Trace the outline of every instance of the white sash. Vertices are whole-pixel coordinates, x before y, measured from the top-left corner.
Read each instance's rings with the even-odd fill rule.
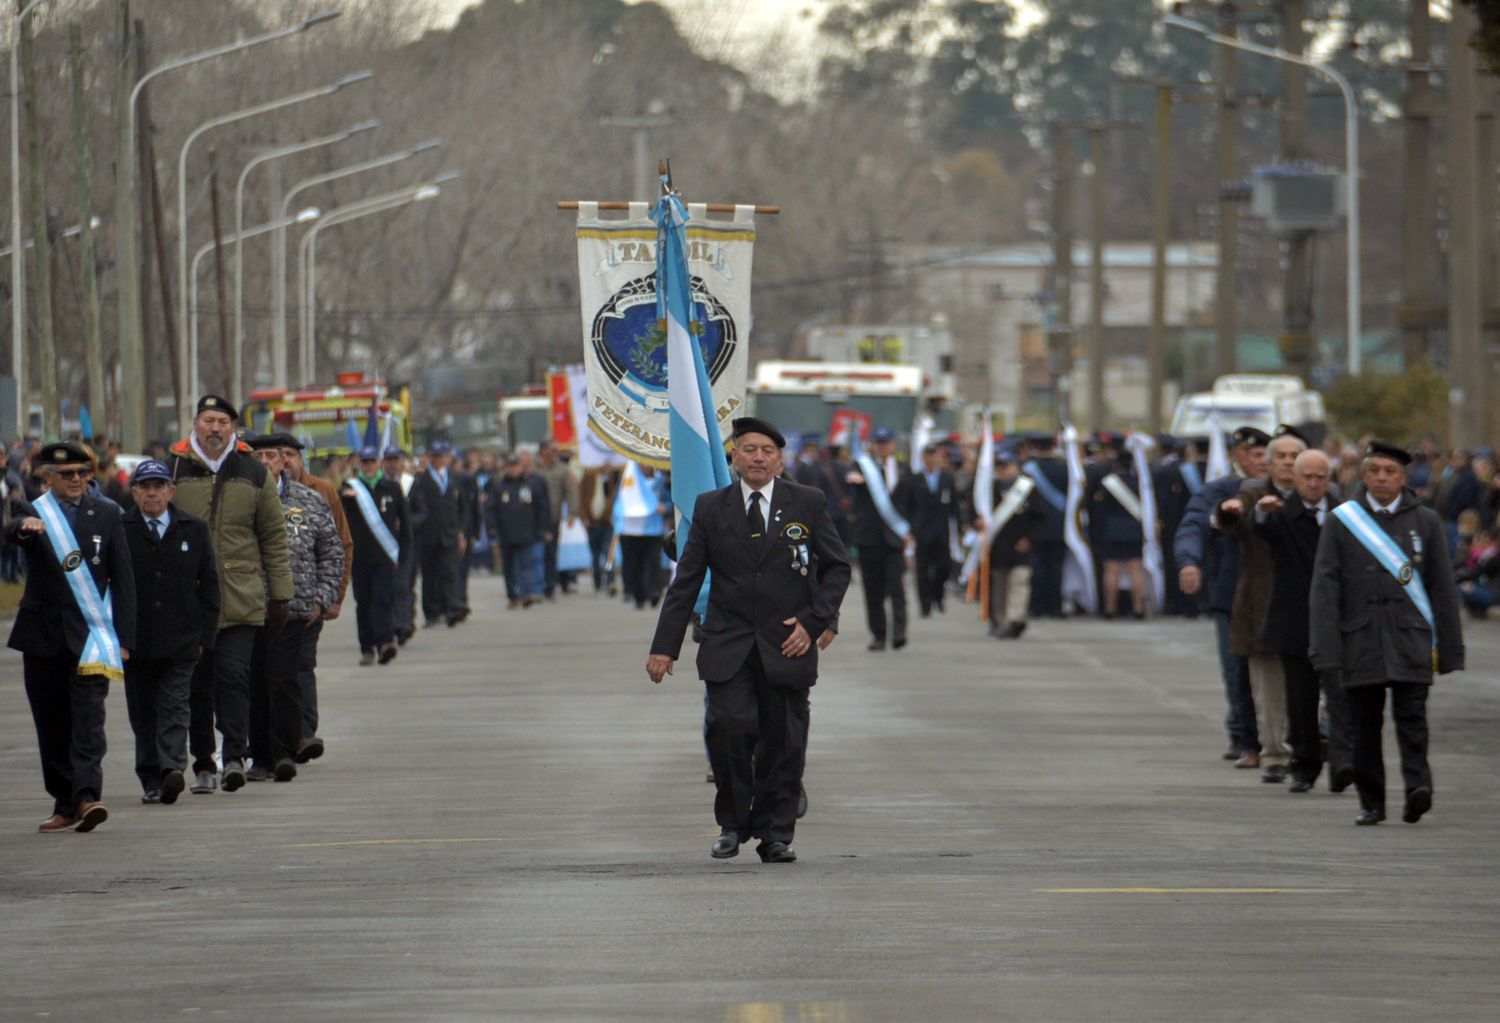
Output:
[[[1437,642],[1435,619],[1431,604],[1420,574],[1396,542],[1382,530],[1368,511],[1358,500],[1346,502],[1333,510],[1333,514],[1348,528],[1354,537],[1400,584],[1428,625],[1432,636],[1434,656]]]
[[[905,538],[911,531],[909,523],[900,514],[893,505],[884,474],[870,455],[861,449],[855,459],[865,479],[870,494],[877,511],[887,527],[899,538]]]
[[[46,527],[45,531],[89,632],[77,671],[78,675],[102,675],[110,679],[119,680],[124,678],[123,659],[114,627],[112,607],[108,590],[101,596],[90,572],[86,567],[75,536],[57,499],[49,491],[32,504]]]
[[[399,543],[382,518],[374,501],[371,491],[361,478],[355,477],[349,481],[349,485],[365,523],[385,553],[393,563],[399,562],[400,549]]]
[[[1139,522],[1142,518],[1142,507],[1138,497],[1118,474],[1111,473],[1102,478],[1101,483],[1129,514]]]
[[[1035,481],[1024,475],[1020,475],[1016,479],[1000,503],[993,511],[987,530],[987,542],[991,542],[1020,509],[1036,487]]]

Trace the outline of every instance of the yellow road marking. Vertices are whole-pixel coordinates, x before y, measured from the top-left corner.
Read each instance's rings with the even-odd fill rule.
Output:
[[[376,846],[390,846],[436,844],[495,843],[525,842],[529,839],[514,837],[453,837],[447,838],[379,839],[353,840],[291,844],[285,848],[300,849]]]
[[[1048,894],[1187,894],[1230,895],[1249,894],[1258,895],[1281,894],[1330,894],[1347,893],[1348,889],[1336,888],[1242,887],[1064,887],[1038,889],[1039,893]]]

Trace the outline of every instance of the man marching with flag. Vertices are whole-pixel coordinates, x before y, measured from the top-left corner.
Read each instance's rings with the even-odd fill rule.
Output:
[[[679,518],[678,572],[663,602],[645,669],[655,684],[672,672],[694,609],[703,611],[703,635],[696,666],[707,687],[707,741],[716,784],[715,816],[722,832],[710,851],[714,859],[731,859],[752,836],[761,839],[757,850],[763,862],[794,863],[793,838],[809,725],[809,690],[816,680],[818,639],[834,619],[850,577],[849,565],[821,492],[780,478],[785,440],[772,424],[749,418],[735,420],[733,458],[740,480],[731,484],[724,462],[716,413],[696,333],[685,246],[686,211],[663,175],[664,194],[652,214],[657,226],[657,307],[666,327],[673,501]]]
[[[88,492],[95,461],[81,446],[67,442],[47,445],[41,452],[42,475],[48,490],[31,505],[22,502],[4,537],[27,552],[26,586],[8,645],[22,652],[25,688],[37,731],[46,790],[54,799],[53,815],[39,826],[39,832],[91,831],[109,816],[102,799],[102,762],[105,752],[105,702],[110,681],[123,679],[125,662],[134,643],[136,622],[135,589],[128,546],[119,507]]]

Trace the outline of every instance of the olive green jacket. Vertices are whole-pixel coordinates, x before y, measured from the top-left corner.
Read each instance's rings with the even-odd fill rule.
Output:
[[[267,600],[291,600],[294,594],[284,516],[276,482],[241,443],[227,457],[215,475],[186,440],[173,444],[168,461],[177,487],[174,503],[183,511],[208,521],[218,565],[222,596],[220,627],[265,624]]]

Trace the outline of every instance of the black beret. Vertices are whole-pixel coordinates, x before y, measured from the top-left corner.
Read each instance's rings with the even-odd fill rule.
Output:
[[[732,436],[737,439],[747,434],[755,433],[769,437],[779,448],[785,448],[786,440],[782,433],[774,426],[765,420],[753,417],[741,417],[732,421]]]
[[[1278,426],[1275,431],[1274,437],[1291,436],[1301,441],[1306,445],[1311,446],[1310,442],[1307,436],[1295,426],[1283,423]]]
[[[82,463],[92,466],[95,459],[79,444],[67,441],[53,442],[43,447],[41,453],[41,465],[58,465]]]
[[[302,442],[293,435],[285,432],[281,432],[274,435],[282,448],[291,448],[299,451],[304,450],[305,446]]]
[[[252,450],[279,449],[284,446],[282,442],[284,435],[276,433],[269,433],[245,438],[247,444]]]
[[[1244,446],[1258,447],[1267,445],[1271,439],[1270,435],[1253,426],[1242,426],[1233,432],[1231,436],[1233,446],[1237,447]]]
[[[1378,439],[1371,439],[1366,448],[1365,457],[1379,457],[1391,459],[1404,466],[1409,466],[1413,458],[1408,450],[1400,446]]]
[[[217,395],[207,394],[199,399],[196,406],[196,412],[201,413],[208,410],[223,412],[233,420],[239,420],[238,412],[234,405],[227,400]]]

